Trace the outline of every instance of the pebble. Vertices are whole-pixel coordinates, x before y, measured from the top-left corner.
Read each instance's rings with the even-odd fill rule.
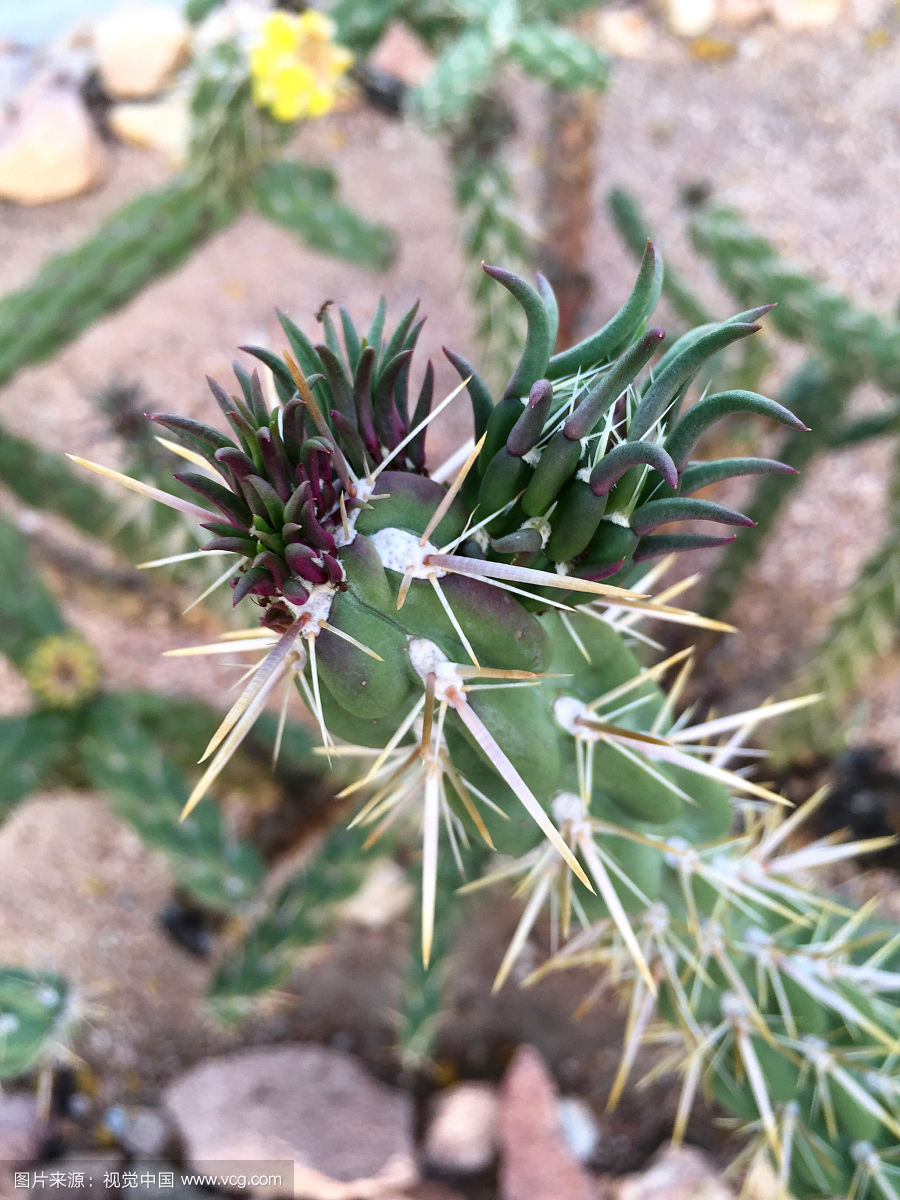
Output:
[[[705,34],[715,22],[717,14],[716,0],[663,0],[663,14],[671,32],[681,37],[695,37]]]
[[[591,1177],[576,1161],[561,1130],[555,1087],[541,1056],[533,1046],[519,1047],[501,1083],[498,1126],[501,1149],[500,1190],[502,1200],[592,1200],[595,1190]]]
[[[188,56],[190,45],[190,26],[175,6],[151,3],[137,0],[119,7],[97,24],[94,41],[98,69],[103,86],[109,95],[116,99],[134,99],[154,97],[167,85]]]
[[[794,32],[819,29],[832,23],[841,15],[844,0],[769,0],[772,15],[776,23],[783,29]]]
[[[108,122],[113,133],[125,143],[158,152],[176,169],[186,161],[191,129],[188,95],[178,92],[160,99],[142,102],[122,102],[114,105],[109,111]]]
[[[412,901],[414,890],[402,868],[391,859],[382,859],[373,863],[357,893],[341,906],[341,919],[371,929],[385,928],[407,912]]]
[[[295,1194],[309,1200],[371,1200],[395,1196],[416,1183],[418,1176],[412,1145],[412,1103],[409,1096],[371,1079],[355,1059],[344,1053],[314,1045],[293,1045],[241,1051],[201,1063],[172,1082],[164,1092],[164,1104],[184,1144],[185,1158],[190,1169],[202,1170],[202,1163],[239,1160],[275,1162],[293,1160]],[[256,1195],[281,1195],[278,1190]]]
[[[471,1174],[487,1169],[495,1159],[497,1148],[497,1090],[489,1084],[478,1082],[462,1082],[446,1089],[436,1097],[433,1114],[427,1129],[424,1144],[424,1157],[427,1164],[435,1170],[452,1174]]]
[[[596,1119],[590,1106],[580,1097],[567,1096],[561,1098],[558,1103],[558,1113],[561,1130],[570,1150],[578,1162],[585,1163],[591,1158],[597,1146],[600,1134]]]
[[[26,205],[38,205],[77,196],[101,182],[107,173],[107,153],[84,105],[76,92],[63,88],[53,87],[31,95],[15,117],[8,121],[0,134],[0,198]]]
[[[604,8],[596,17],[596,37],[601,48],[615,57],[638,60],[653,57],[659,39],[653,24],[645,12],[639,9]]]

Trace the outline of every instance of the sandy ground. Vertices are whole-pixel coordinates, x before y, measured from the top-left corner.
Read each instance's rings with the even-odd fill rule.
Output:
[[[874,53],[863,37],[884,6],[858,0],[837,24],[817,34],[787,37],[767,27],[743,35],[736,57],[716,63],[692,63],[684,46],[667,42],[652,61],[620,61],[603,104],[595,235],[590,260],[598,281],[590,319],[603,321],[626,294],[634,269],[605,216],[601,198],[613,184],[635,190],[673,258],[708,299],[727,305],[706,268],[689,269],[678,198],[686,186],[704,182],[782,250],[868,307],[887,312],[895,305],[900,241],[895,202],[900,190],[900,128],[896,108],[900,39]],[[443,385],[454,383],[439,351],[445,342],[476,358],[445,164],[439,146],[419,131],[365,111],[336,117],[306,136],[310,149],[335,162],[347,200],[400,233],[398,262],[381,276],[315,253],[249,214],[201,249],[189,263],[78,339],[50,363],[24,371],[0,393],[0,417],[18,431],[34,430],[36,413],[45,444],[115,464],[121,453],[90,401],[113,379],[140,383],[149,407],[211,415],[203,373],[226,377],[233,347],[249,341],[279,343],[272,308],[278,303],[311,333],[322,300],[337,299],[366,320],[383,291],[395,315],[418,296],[428,317],[420,359],[434,357]],[[178,955],[154,926],[152,915],[168,889],[165,867],[108,817],[99,797],[35,797],[0,832],[0,941],[4,960],[62,968],[98,1001],[82,1049],[93,1062],[107,1062],[122,1089],[130,1071],[152,1059],[155,1078],[222,1041],[201,1010],[204,969]],[[821,633],[843,589],[879,538],[887,447],[843,453],[810,471],[775,536],[767,542],[733,615],[740,628],[729,661],[739,697],[754,701],[776,688]],[[98,594],[76,576],[60,587],[65,612],[99,647],[110,688],[139,684],[206,696],[220,705],[229,676],[213,665],[191,670],[159,653],[191,636],[156,592],[98,607]],[[46,255],[75,243],[134,193],[165,178],[165,169],[141,152],[117,149],[111,180],[95,194],[42,210],[0,208],[0,290],[23,285]],[[898,664],[886,662],[869,685],[860,736],[900,742]],[[517,169],[528,194],[535,194],[535,140],[540,127],[540,94],[524,81],[518,86],[523,134],[516,147]],[[25,703],[22,687],[3,676],[6,709]],[[382,954],[378,943],[367,951],[373,963]]]

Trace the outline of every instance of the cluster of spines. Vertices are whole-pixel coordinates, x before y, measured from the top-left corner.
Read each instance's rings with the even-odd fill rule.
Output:
[[[653,1071],[677,1071],[683,1080],[674,1133],[677,1141],[684,1136],[694,1100],[703,1088],[758,1136],[752,1147],[762,1147],[773,1159],[783,1192],[806,1200],[874,1194],[889,1200],[896,1195],[895,1149],[900,1133],[900,1087],[897,1082],[900,987],[895,929],[877,925],[870,904],[854,912],[797,885],[795,875],[882,844],[836,845],[828,838],[791,852],[784,842],[815,807],[815,799],[782,823],[745,810],[745,831],[726,841],[691,847],[672,841],[660,897],[632,921],[648,970],[639,971],[619,927],[611,919],[590,925],[532,978],[559,967],[595,965],[612,972],[628,995],[626,1038],[621,1067],[609,1099],[614,1106],[632,1070],[639,1045],[647,1039],[668,1048]],[[876,1182],[874,1193],[864,1192],[865,1181]]]

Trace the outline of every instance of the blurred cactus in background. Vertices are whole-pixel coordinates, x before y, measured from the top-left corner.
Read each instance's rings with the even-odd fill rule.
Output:
[[[0,1082],[22,1075],[36,1068],[51,1065],[63,1052],[79,1018],[77,999],[66,981],[47,973],[32,973],[0,965]]]
[[[750,231],[733,210],[700,210],[689,227],[695,248],[710,259],[721,281],[740,303],[763,293],[777,302],[770,318],[780,334],[805,346],[810,356],[781,387],[780,400],[810,426],[810,433],[788,433],[777,453],[797,473],[821,455],[900,433],[900,326],[894,318],[859,310],[845,297],[781,260],[769,242]],[[900,462],[895,453],[885,504],[887,527],[880,545],[866,560],[825,635],[801,673],[801,686],[823,694],[823,702],[785,718],[772,735],[772,749],[785,761],[816,751],[831,754],[843,748],[842,720],[875,659],[895,648],[900,620],[900,548],[897,496],[900,485]],[[704,600],[704,612],[722,616],[739,593],[746,574],[759,554],[758,545],[745,539],[728,546],[712,569]],[[773,530],[800,477],[793,473],[760,481],[746,509],[757,525],[756,539]],[[610,207],[620,231],[633,251],[648,229],[634,199],[619,190],[610,195]],[[704,308],[677,276],[667,287],[667,297],[682,319],[695,320]],[[861,384],[869,382],[882,392],[878,409],[865,416],[852,416],[849,403]],[[730,369],[731,377],[746,378],[747,358]],[[769,365],[758,363],[760,374]]]
[[[324,936],[332,905],[358,882],[361,850],[381,840],[402,846],[420,885],[417,946],[399,1030],[406,1061],[427,1060],[439,1025],[442,977],[461,900],[452,889],[516,882],[525,908],[495,983],[502,987],[537,920],[548,913],[560,950],[541,971],[585,963],[603,971],[625,996],[629,1014],[622,1064],[610,1101],[615,1104],[645,1037],[665,1047],[663,1064],[684,1080],[674,1136],[680,1137],[701,1088],[737,1117],[771,1156],[784,1191],[805,1198],[896,1194],[900,1107],[896,1069],[900,984],[895,927],[879,925],[870,904],[852,911],[812,888],[811,872],[891,841],[796,840],[819,797],[784,818],[784,802],[746,770],[756,752],[746,744],[760,721],[800,709],[809,697],[703,721],[678,711],[692,659],[688,649],[646,665],[654,621],[723,628],[673,604],[691,580],[652,594],[674,553],[730,539],[680,528],[683,522],[750,525],[750,519],[694,492],[735,475],[789,473],[784,463],[761,458],[696,459],[695,446],[716,422],[735,413],[766,416],[803,436],[804,423],[785,406],[746,388],[709,392],[685,408],[686,393],[713,356],[755,333],[768,305],[689,330],[657,358],[666,335],[649,322],[663,283],[660,256],[647,244],[633,292],[602,329],[569,350],[554,355],[557,309],[552,290],[494,266],[484,271],[521,306],[527,332],[514,373],[498,398],[465,358],[447,351],[463,382],[436,406],[432,367],[412,387],[410,363],[419,329],[415,307],[389,332],[383,302],[365,331],[345,312],[325,313],[323,341],[315,345],[285,317],[286,355],[252,350],[272,372],[278,403],[268,403],[258,375],[239,371],[235,392],[210,384],[229,432],[174,414],[154,414],[191,467],[177,476],[202,503],[162,495],[103,466],[96,470],[200,520],[210,550],[232,554],[232,598],[257,618],[220,644],[258,654],[247,684],[204,751],[206,765],[185,806],[188,819],[276,692],[300,690],[318,727],[324,757],[363,764],[339,800],[361,802],[347,829],[342,802],[318,857],[283,885],[214,981],[219,1011],[239,1016],[254,993],[285,978],[291,951]],[[430,472],[424,443],[430,421],[465,388],[471,404],[475,436]]]

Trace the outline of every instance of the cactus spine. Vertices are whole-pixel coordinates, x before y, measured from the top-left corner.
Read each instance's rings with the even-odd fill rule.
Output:
[[[328,754],[364,760],[359,779],[343,792],[362,801],[351,825],[368,830],[367,845],[384,836],[416,839],[422,912],[417,938],[422,963],[433,969],[445,942],[446,873],[475,876],[490,853],[504,856],[489,880],[522,876],[527,903],[496,983],[503,984],[534,921],[549,908],[568,947],[553,965],[586,960],[610,966],[629,999],[631,1016],[619,1091],[641,1037],[662,1025],[685,1085],[676,1133],[681,1134],[697,1088],[708,1083],[724,1106],[759,1131],[785,1182],[798,1198],[843,1195],[867,1181],[891,1195],[898,1124],[896,936],[875,924],[869,909],[851,914],[799,883],[800,873],[883,843],[786,845],[808,808],[781,821],[778,796],[737,769],[757,723],[796,707],[797,701],[696,723],[676,711],[690,664],[686,650],[647,667],[637,655],[648,620],[712,625],[675,605],[679,584],[650,599],[668,555],[723,538],[679,529],[681,521],[747,526],[744,515],[693,494],[703,485],[737,474],[785,472],[784,464],[760,459],[694,460],[694,446],[717,419],[737,412],[765,416],[799,432],[805,425],[785,407],[748,389],[717,391],[681,411],[690,383],[713,355],[756,332],[764,307],[691,330],[659,356],[664,331],[647,326],[662,283],[659,256],[648,244],[632,294],[601,330],[555,356],[556,304],[551,290],[493,266],[485,271],[522,306],[527,331],[520,358],[499,400],[465,359],[449,353],[471,401],[476,436],[451,465],[428,475],[424,442],[434,398],[431,366],[412,390],[410,362],[419,328],[414,308],[387,334],[382,304],[367,332],[327,313],[323,341],[314,346],[288,318],[281,319],[290,348],[283,361],[265,349],[252,351],[273,373],[279,403],[270,410],[258,378],[240,369],[235,393],[211,386],[230,433],[169,413],[154,418],[209,468],[178,475],[205,503],[167,502],[196,516],[212,536],[209,547],[234,554],[233,601],[255,607],[258,625],[237,635],[263,655],[206,751],[208,763],[186,807],[199,803],[280,683],[297,686],[315,717]],[[413,1007],[406,1040],[419,1055],[423,1022]],[[280,973],[278,931],[266,931]]]

